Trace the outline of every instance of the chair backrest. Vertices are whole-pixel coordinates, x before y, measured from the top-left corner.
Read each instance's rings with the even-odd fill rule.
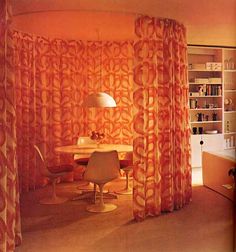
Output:
[[[34,145],[34,147],[36,151],[36,152],[38,155],[40,161],[39,168],[41,175],[46,176],[50,176],[51,174],[47,168],[47,165],[45,160],[38,146],[36,145]]]
[[[105,183],[114,179],[118,177],[119,175],[120,165],[117,151],[113,150],[115,151],[100,152],[96,152],[98,151],[93,152],[90,158],[86,170],[85,168],[84,178],[85,180],[96,183]]]
[[[82,136],[78,137],[77,141],[77,145],[81,145],[92,144],[96,144],[96,141],[92,140],[89,136]],[[80,154],[75,154],[74,156],[74,160],[82,158],[88,158],[89,156],[90,155],[82,154],[84,155]]]

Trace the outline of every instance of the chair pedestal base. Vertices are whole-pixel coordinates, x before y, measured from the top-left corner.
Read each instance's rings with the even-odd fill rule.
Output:
[[[131,191],[133,190],[129,188],[128,189],[124,189],[116,192],[116,194],[125,195],[130,195],[134,192]]]
[[[92,205],[87,206],[87,211],[92,212],[100,212],[98,213],[105,212],[109,212],[114,210],[118,207],[116,205],[107,203],[103,205],[98,204]]]
[[[68,201],[68,198],[58,197],[53,197],[48,198],[44,198],[39,201],[41,205],[42,204],[60,204],[65,202]]]

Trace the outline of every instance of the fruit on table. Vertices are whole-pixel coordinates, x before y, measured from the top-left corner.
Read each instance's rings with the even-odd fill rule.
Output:
[[[93,140],[100,140],[104,138],[105,137],[104,133],[100,133],[95,131],[92,131],[92,134],[90,138]]]

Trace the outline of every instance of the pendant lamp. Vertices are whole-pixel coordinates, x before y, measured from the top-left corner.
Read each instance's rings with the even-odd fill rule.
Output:
[[[113,97],[112,97],[106,93],[102,92],[97,92],[99,93],[93,93],[87,96],[84,101],[83,103],[83,107],[116,107],[116,103]]]

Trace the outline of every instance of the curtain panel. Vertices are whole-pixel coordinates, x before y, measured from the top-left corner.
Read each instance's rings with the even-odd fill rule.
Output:
[[[137,220],[141,220],[148,216],[154,216],[166,211],[170,211],[181,208],[191,200],[191,177],[190,154],[190,134],[188,110],[187,58],[186,30],[184,26],[173,20],[154,18],[145,16],[141,16],[136,19],[135,26],[135,32],[137,36],[134,46],[134,89],[133,93],[134,105],[134,185],[134,216]]]
[[[11,39],[8,35],[8,31],[10,22],[11,14],[8,1],[6,0],[2,0],[0,3],[0,148],[0,223],[0,252],[12,252],[15,250],[15,246],[21,243],[20,209],[19,204],[19,194],[16,157],[16,128],[15,99],[14,90],[13,55],[11,43],[12,43]]]
[[[133,59],[133,41],[114,42],[110,41],[82,41],[53,39],[27,34],[17,31],[12,31],[12,37],[14,44],[15,88],[17,93],[16,105],[17,117],[17,137],[20,181],[21,189],[25,191],[38,186],[42,183],[37,167],[35,153],[32,147],[35,143],[39,145],[49,164],[56,164],[60,162],[74,162],[69,155],[57,155],[54,151],[55,146],[75,144],[78,136],[90,135],[93,130],[105,133],[105,143],[123,143],[132,144],[132,117]],[[115,98],[118,106],[114,109],[104,108],[90,109],[82,107],[83,100],[88,94],[99,91],[107,92]]]

